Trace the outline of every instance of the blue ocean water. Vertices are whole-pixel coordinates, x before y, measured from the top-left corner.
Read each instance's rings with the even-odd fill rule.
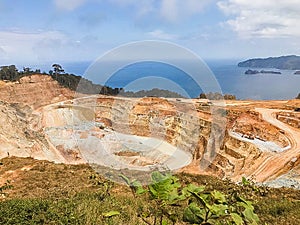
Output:
[[[296,97],[300,91],[300,75],[294,75],[295,71],[289,70],[267,69],[265,70],[280,71],[282,75],[272,74],[267,74],[245,75],[244,73],[249,68],[243,68],[237,67],[238,61],[232,61],[216,60],[205,62],[215,77],[220,86],[223,93],[234,94],[240,99],[255,99],[259,100],[278,99],[291,99]],[[202,92],[201,87],[202,84],[197,84],[188,74],[176,67],[162,63],[153,62],[135,63],[122,68],[114,73],[105,84],[114,87],[125,87],[125,90],[137,91],[143,89],[162,88],[171,90],[190,97],[197,97]],[[85,74],[86,69],[90,66],[91,62],[77,62],[62,64],[66,72],[81,75],[97,83],[97,77],[101,76],[101,71],[96,74]]]

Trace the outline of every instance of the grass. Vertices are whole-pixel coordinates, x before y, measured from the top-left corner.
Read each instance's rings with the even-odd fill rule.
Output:
[[[56,164],[45,161],[39,161],[28,158],[20,158],[12,157],[2,159],[0,165],[0,180],[2,179],[1,187],[4,178],[10,179],[10,184],[14,187],[5,190],[0,202],[0,224],[114,224],[145,224],[138,215],[142,213],[152,212],[156,206],[145,196],[135,198],[132,194],[129,187],[111,182],[98,175],[87,165],[70,165]],[[205,185],[207,190],[218,190],[224,193],[228,194],[236,192],[253,202],[256,212],[261,220],[261,224],[293,224],[297,225],[300,224],[300,191],[291,189],[284,188],[276,189],[264,187],[257,187],[252,184],[248,185],[237,185],[227,180],[220,180],[214,177],[204,176],[197,176],[186,174],[177,174],[180,180],[183,185],[193,183],[200,185]],[[173,207],[177,216],[177,224],[183,224],[182,219],[183,209],[179,208]],[[104,214],[113,210],[120,212],[120,215],[115,215],[110,217]],[[28,171],[20,169],[25,167],[30,168]]]

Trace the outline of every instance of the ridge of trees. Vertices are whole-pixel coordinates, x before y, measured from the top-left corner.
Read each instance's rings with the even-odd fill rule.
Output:
[[[235,100],[237,99],[235,95],[230,94],[226,94],[222,95],[221,93],[215,92],[210,92],[208,93],[201,93],[199,96],[200,99],[204,99],[217,100],[223,100],[221,99],[228,100]]]
[[[34,70],[28,67],[23,67],[23,70],[19,71],[15,65],[1,66],[0,69],[0,80],[9,81],[15,82],[20,80],[23,77],[32,75],[37,74],[42,75],[46,75],[50,76],[55,80],[62,86],[81,93],[86,94],[92,94],[115,95],[120,95],[126,97],[144,97],[149,96],[158,97],[181,98],[184,97],[175,92],[160,89],[156,88],[148,91],[143,90],[135,92],[130,91],[126,91],[122,88],[116,88],[95,84],[91,81],[81,76],[73,74],[66,73],[62,66],[56,63],[52,65],[53,69],[48,72],[43,72],[39,69]]]
[[[129,91],[123,92],[125,91],[120,92],[120,95],[126,97],[134,97],[138,98],[147,97],[156,97],[173,98],[185,98],[185,97],[177,93],[172,91],[155,88],[154,88],[150,90],[142,90],[135,92]]]

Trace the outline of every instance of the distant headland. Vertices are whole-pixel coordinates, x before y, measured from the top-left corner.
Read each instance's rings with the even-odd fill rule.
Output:
[[[271,57],[267,58],[259,58],[251,59],[238,63],[239,68],[240,67],[257,68],[272,68],[284,70],[300,70],[300,56],[292,55],[288,55],[290,56]]]

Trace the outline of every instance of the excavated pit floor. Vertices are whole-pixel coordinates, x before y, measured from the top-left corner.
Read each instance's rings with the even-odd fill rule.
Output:
[[[144,137],[119,133],[107,128],[103,128],[103,124],[91,122],[86,122],[75,126],[68,126],[48,127],[45,131],[53,145],[59,149],[63,148],[64,152],[77,152],[84,161],[93,164],[109,167],[115,169],[127,169],[149,171],[155,168],[171,170],[177,170],[191,163],[192,159],[192,155],[162,140],[150,137]]]

